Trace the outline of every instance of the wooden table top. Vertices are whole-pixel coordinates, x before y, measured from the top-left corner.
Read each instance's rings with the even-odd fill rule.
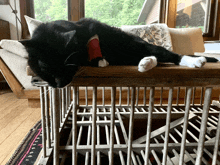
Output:
[[[160,64],[156,67],[148,71],[143,73],[139,72],[137,66],[110,66],[102,68],[96,67],[81,67],[74,77],[71,85],[94,86],[122,86],[126,85],[127,86],[160,86],[174,86],[178,85],[179,86],[220,86],[220,63],[207,63],[201,68],[190,68],[182,66],[179,66],[171,64]],[[28,66],[27,71],[28,75],[35,75]]]

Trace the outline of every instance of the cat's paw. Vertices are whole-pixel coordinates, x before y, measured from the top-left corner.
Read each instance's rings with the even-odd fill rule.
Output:
[[[179,64],[179,65],[184,66],[186,66],[192,68],[199,68],[203,66],[203,64],[204,66],[206,62],[206,58],[204,57],[194,57],[186,56],[187,55],[183,56]]]
[[[108,61],[107,61],[104,59],[100,60],[99,59],[98,66],[99,67],[105,67],[109,65]]]
[[[145,57],[139,62],[138,69],[139,72],[145,72],[151,69],[157,65],[157,60],[155,56],[151,56],[149,57]]]

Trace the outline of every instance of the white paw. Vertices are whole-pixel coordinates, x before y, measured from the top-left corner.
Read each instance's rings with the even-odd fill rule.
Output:
[[[204,57],[194,57],[186,56],[187,55],[183,56],[180,63],[178,64],[182,66],[187,66],[191,68],[199,68],[203,66],[203,64],[204,66],[206,62],[206,58]]]
[[[148,57],[145,57],[139,62],[138,69],[139,72],[145,72],[151,69],[157,65],[157,61],[156,57],[152,56]]]
[[[104,58],[103,60],[99,60],[98,65],[98,67],[105,67],[109,65],[109,64]]]

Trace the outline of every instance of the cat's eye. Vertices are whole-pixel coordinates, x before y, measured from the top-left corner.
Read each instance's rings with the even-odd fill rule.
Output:
[[[49,66],[45,63],[39,60],[38,63],[40,67],[45,68]]]
[[[46,72],[46,69],[42,67],[40,68],[41,72]]]

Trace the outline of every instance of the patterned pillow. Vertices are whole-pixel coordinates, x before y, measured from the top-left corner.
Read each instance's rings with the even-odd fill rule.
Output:
[[[170,33],[169,34],[169,30],[166,24],[152,24],[148,25],[144,25],[126,26],[126,25],[121,27],[122,30],[138,36],[147,42],[154,45],[161,46],[165,48],[170,51],[172,51],[173,50]]]

